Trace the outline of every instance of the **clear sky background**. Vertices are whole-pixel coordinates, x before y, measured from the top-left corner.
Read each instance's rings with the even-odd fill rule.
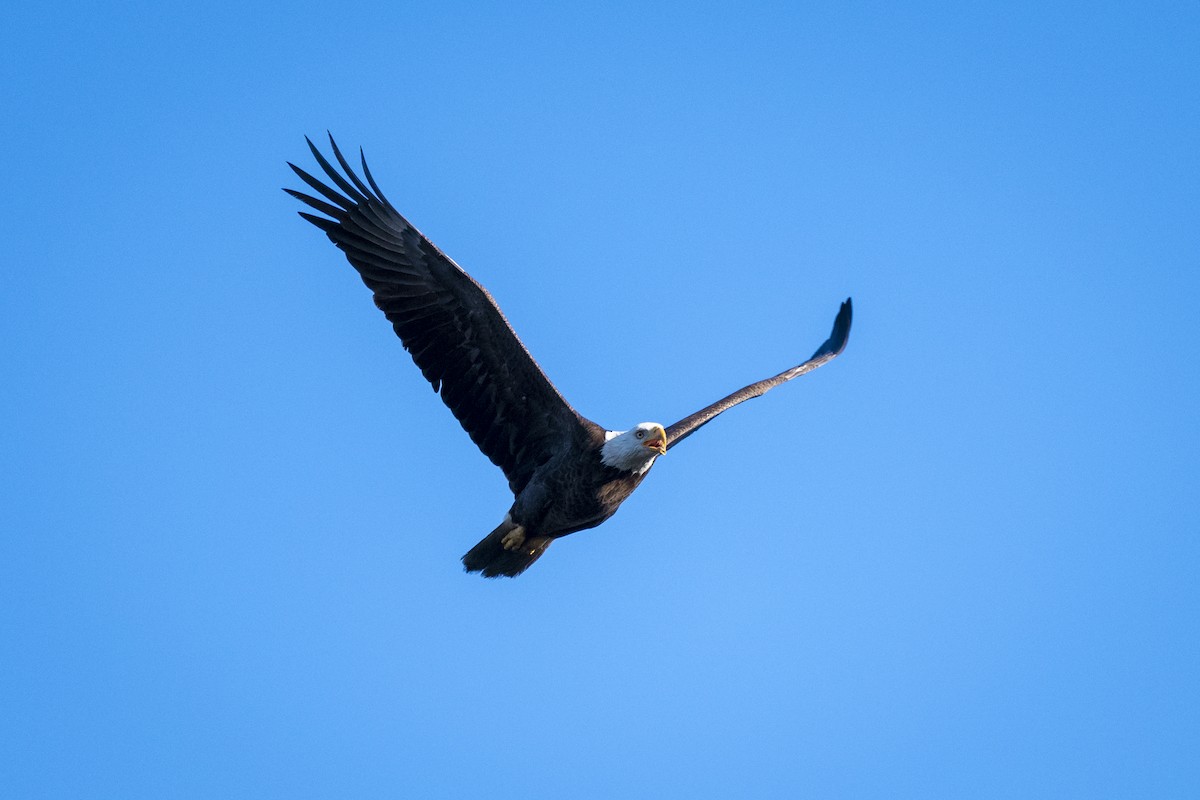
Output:
[[[0,796],[15,798],[620,797],[1195,797],[1200,790],[1200,427],[1197,422],[1200,267],[1200,11],[1196,3],[812,4],[279,4],[255,3],[31,3],[8,9],[0,33],[4,189],[0,203]],[[492,291],[540,363],[579,411],[609,428],[676,420],[732,390],[803,360],[826,336],[840,300],[855,298],[850,346],[838,361],[725,415],[668,455],[610,523],[560,542],[523,578],[490,582],[461,573],[458,557],[499,522],[510,500],[505,484],[425,384],[351,268],[279,188],[299,185],[283,162],[312,165],[302,137],[331,129],[348,152],[363,146],[383,189],[404,214]]]

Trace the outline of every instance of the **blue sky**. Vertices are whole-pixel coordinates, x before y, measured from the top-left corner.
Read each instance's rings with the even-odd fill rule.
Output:
[[[0,312],[0,706],[0,796],[33,798],[572,797],[1194,797],[1200,784],[1197,302],[1200,296],[1200,13],[1193,3],[586,5],[555,9],[519,4],[33,4],[10,10],[0,33],[0,133],[6,146]],[[561,541],[522,579],[490,582],[460,572],[458,557],[497,523],[510,502],[505,483],[426,386],[340,253],[296,215],[285,160],[311,165],[302,137],[331,130],[347,150],[364,146],[378,182],[401,211],[490,290],[547,372],[580,412],[611,428],[678,419],[737,387],[799,362],[826,336],[839,300],[855,298],[851,344],[839,361],[724,416],[662,460],[637,494],[604,527]]]

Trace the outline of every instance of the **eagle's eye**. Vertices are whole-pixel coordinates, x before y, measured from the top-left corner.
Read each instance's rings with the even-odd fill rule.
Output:
[[[645,438],[644,437],[644,432],[640,430],[636,432],[636,438],[641,439]]]

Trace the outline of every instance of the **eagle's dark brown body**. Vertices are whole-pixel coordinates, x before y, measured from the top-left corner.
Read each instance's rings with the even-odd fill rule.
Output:
[[[285,189],[324,216],[301,212],[301,216],[323,230],[356,269],[422,373],[484,454],[504,471],[515,500],[503,523],[462,558],[466,569],[489,576],[520,574],[543,553],[553,539],[599,525],[611,516],[645,478],[655,458],[724,411],[831,360],[846,346],[851,320],[850,300],[843,302],[830,337],[804,364],[746,387],[666,428],[645,422],[634,431],[611,433],[574,411],[533,360],[488,292],[406,221],[382,195],[363,159],[364,184],[329,138],[340,172],[309,142],[310,149],[333,187],[290,164],[297,175],[323,199]],[[649,430],[657,438],[635,443]]]
[[[599,440],[590,442],[588,447],[548,464],[534,476],[530,483],[516,498],[504,522],[463,557],[463,564],[468,571],[479,571],[486,577],[518,575],[539,558],[554,539],[597,526],[609,519],[640,484],[650,469],[635,473],[603,465],[599,453],[604,440],[602,431]],[[522,547],[507,550],[501,542],[514,525],[521,526],[527,537]]]

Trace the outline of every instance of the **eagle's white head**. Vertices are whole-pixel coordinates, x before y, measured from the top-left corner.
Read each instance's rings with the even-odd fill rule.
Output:
[[[660,423],[645,422],[628,431],[606,431],[606,440],[601,449],[601,459],[605,465],[637,474],[641,474],[650,468],[656,457],[667,452],[667,440],[665,430]]]

